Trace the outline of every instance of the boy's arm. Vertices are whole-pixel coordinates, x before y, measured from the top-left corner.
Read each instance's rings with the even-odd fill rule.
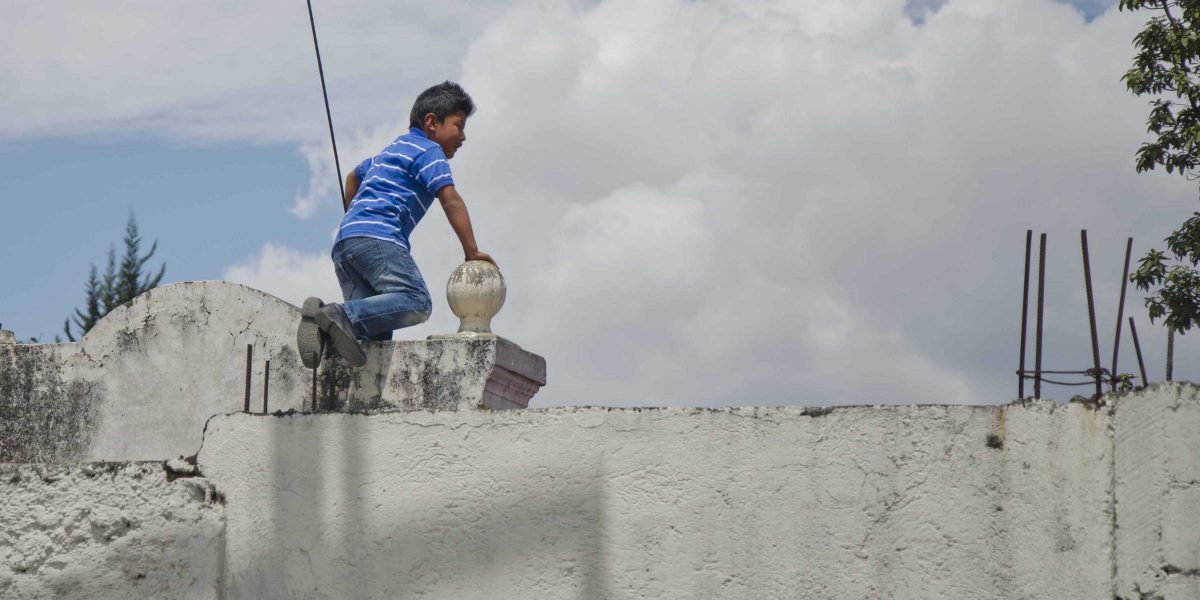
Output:
[[[465,203],[456,190],[454,185],[447,185],[438,190],[436,195],[451,226],[461,242],[466,260],[484,260],[496,265],[495,260],[487,254],[479,251],[475,239],[469,215]]]
[[[361,182],[356,172],[352,170],[346,177],[345,186],[345,196],[343,199],[344,212],[348,211],[350,203],[356,195]]]

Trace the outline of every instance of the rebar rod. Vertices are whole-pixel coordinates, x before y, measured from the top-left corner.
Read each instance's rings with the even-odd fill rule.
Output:
[[[263,406],[262,410],[263,414],[268,414],[268,408],[269,387],[270,369],[270,360],[265,361],[264,376],[264,385]]]
[[[1118,313],[1114,338],[1113,354],[1111,374],[1111,387],[1112,391],[1116,391],[1118,382],[1117,379],[1119,374],[1118,365],[1119,348],[1123,321],[1123,312],[1129,275],[1129,271],[1133,240],[1131,236],[1127,241],[1118,307]]]
[[[1027,230],[1025,249],[1023,296],[1022,302],[1021,315],[1020,350],[1019,358],[1018,398],[1024,398],[1024,376],[1025,364],[1029,290],[1032,238],[1032,230]]]
[[[1081,241],[1083,265],[1090,330],[1094,365],[1094,372],[1096,391],[1095,398],[1099,398],[1102,394],[1102,376],[1100,364],[1097,329],[1096,324],[1092,283],[1091,279],[1087,235],[1086,230],[1081,230]]]
[[[253,346],[249,344],[247,346],[246,358],[245,387],[244,412],[250,412],[251,381]]]
[[[1046,243],[1046,233],[1041,233],[1040,238],[1038,284],[1036,314],[1035,349],[1035,365],[1034,398],[1040,398],[1043,330],[1045,267]]]
[[[1166,359],[1166,381],[1170,383],[1173,379],[1173,364],[1174,342],[1174,329],[1169,327],[1168,328],[1167,350]]]
[[[1141,379],[1143,388],[1148,385],[1148,381],[1139,341],[1133,317],[1129,317],[1129,323],[1132,337],[1138,362]]]

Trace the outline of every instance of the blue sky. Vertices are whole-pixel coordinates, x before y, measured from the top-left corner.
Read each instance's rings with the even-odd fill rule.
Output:
[[[502,334],[548,357],[553,384],[538,397],[545,403],[702,405],[935,401],[1002,402],[1012,395],[1021,248],[1026,227],[1052,232],[1052,271],[1066,278],[1050,295],[1048,350],[1059,366],[1090,361],[1076,272],[1078,228],[1090,228],[1098,271],[1119,264],[1124,235],[1135,235],[1141,252],[1193,210],[1195,188],[1178,179],[1132,173],[1132,153],[1143,136],[1144,100],[1127,97],[1119,83],[1138,18],[1108,11],[1116,2],[1028,0],[875,1],[853,9],[820,2],[602,1],[446,3],[418,12],[418,3],[365,3],[335,10],[315,1],[344,170],[402,131],[410,99],[426,85],[447,78],[462,81],[481,105],[455,169],[485,251],[497,256],[510,282],[509,302],[496,323]],[[340,212],[306,14],[291,4],[231,5],[131,3],[118,13],[81,3],[50,6],[0,0],[9,24],[0,24],[0,86],[17,92],[0,100],[0,202],[1,323],[22,338],[52,338],[83,297],[83,279],[120,237],[130,210],[167,265],[166,281],[226,278],[254,285],[295,303],[309,293],[337,295],[325,257]],[[430,213],[415,237],[416,256],[434,291],[455,263],[456,245],[442,215]],[[455,327],[443,301],[430,324],[401,335],[416,338]],[[1154,328],[1141,322],[1150,360],[1162,360]],[[1104,272],[1096,287],[1110,292],[1119,274]],[[1116,303],[1098,299],[1105,324]],[[1126,314],[1142,315],[1133,292]]]
[[[158,239],[155,264],[167,263],[166,281],[220,278],[225,267],[258,250],[264,238],[315,251],[324,244],[326,231],[315,222],[299,220],[286,213],[292,197],[304,183],[308,169],[292,147],[239,145],[194,145],[143,137],[114,141],[86,137],[11,141],[0,144],[0,162],[4,163],[0,194],[5,200],[4,219],[12,233],[0,239],[4,281],[13,282],[0,298],[0,323],[22,336],[49,340],[61,333],[63,318],[82,303],[84,281],[91,263],[103,270],[109,244],[116,244],[119,260],[125,221],[132,210],[147,244]],[[57,200],[50,202],[46,192],[58,188]]]

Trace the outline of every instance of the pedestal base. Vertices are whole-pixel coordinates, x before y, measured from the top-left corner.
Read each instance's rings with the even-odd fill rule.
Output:
[[[351,369],[340,360],[328,358],[320,365],[316,407],[318,411],[463,410],[526,408],[532,396],[546,383],[546,359],[500,336],[480,333],[457,333],[431,336],[426,340],[364,343],[368,358],[363,368]]]

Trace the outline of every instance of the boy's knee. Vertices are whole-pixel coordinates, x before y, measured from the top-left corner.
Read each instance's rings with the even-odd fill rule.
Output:
[[[422,303],[418,310],[424,315],[421,322],[427,321],[431,316],[433,308],[431,297],[426,293],[422,299]]]
[[[421,301],[417,307],[412,310],[408,311],[404,318],[404,322],[401,327],[410,327],[424,323],[429,320],[432,313],[432,303],[427,295]]]
[[[410,327],[424,323],[430,318],[431,313],[431,309],[417,309],[406,312],[403,317],[403,322],[399,324],[398,328],[403,328]]]

